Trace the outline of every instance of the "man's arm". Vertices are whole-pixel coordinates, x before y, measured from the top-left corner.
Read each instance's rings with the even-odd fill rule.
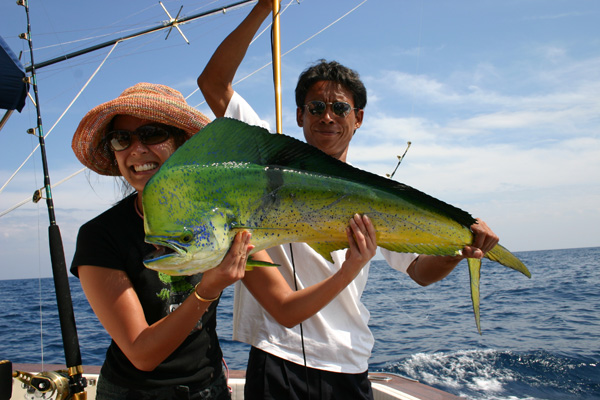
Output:
[[[236,72],[244,57],[252,39],[265,19],[272,11],[272,0],[259,0],[250,13],[242,22],[219,46],[198,78],[197,83],[205,98],[207,103],[216,117],[223,117],[233,93],[232,83]]]
[[[441,280],[451,273],[461,260],[468,258],[481,258],[499,242],[499,238],[488,226],[484,221],[477,219],[478,222],[470,226],[474,234],[473,244],[470,246],[465,246],[462,251],[462,256],[440,256],[420,255],[412,262],[407,271],[409,275],[414,281],[423,286],[426,286]]]
[[[337,272],[317,283],[299,290],[292,290],[290,286],[277,268],[262,267],[246,272],[243,281],[247,288],[266,311],[279,323],[290,328],[302,322],[315,314],[328,304],[355,279],[362,269],[376,253],[377,247],[375,230],[369,218],[365,215],[361,216],[355,214],[349,223],[346,233],[349,245],[344,261]],[[262,261],[272,262],[269,259],[261,259],[262,254],[255,258]]]

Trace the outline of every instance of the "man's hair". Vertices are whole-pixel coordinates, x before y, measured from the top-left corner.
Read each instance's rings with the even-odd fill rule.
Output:
[[[354,106],[359,109],[364,109],[367,102],[367,96],[366,89],[360,78],[358,73],[353,70],[346,67],[335,61],[328,62],[322,58],[314,64],[303,71],[299,77],[295,91],[296,105],[301,108],[304,106],[306,97],[309,90],[316,82],[323,81],[330,81],[338,83],[349,90],[353,94]]]

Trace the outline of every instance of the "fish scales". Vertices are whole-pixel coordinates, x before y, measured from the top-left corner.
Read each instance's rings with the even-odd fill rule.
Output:
[[[208,167],[195,165],[177,168],[162,176],[156,183],[160,188],[160,214],[155,217],[153,212],[145,209],[148,230],[152,231],[155,225],[161,225],[163,232],[162,237],[175,239],[180,236],[182,227],[186,231],[197,231],[197,244],[203,244],[206,251],[226,251],[240,227],[252,231],[255,252],[278,244],[298,241],[312,243],[330,242],[346,244],[345,228],[354,213],[367,214],[378,228],[377,239],[380,246],[394,251],[431,253],[439,255],[453,255],[458,250],[470,243],[471,235],[468,229],[441,215],[432,212],[418,213],[415,206],[380,190],[366,188],[362,185],[331,177],[288,169],[241,166],[212,164]],[[203,265],[202,253],[197,252],[174,270],[178,274],[201,272],[217,265],[220,260],[210,257],[212,264]],[[213,237],[221,239],[211,248],[205,225],[218,230]],[[203,181],[195,177],[193,186],[184,184],[191,175],[206,175],[207,179]],[[216,180],[227,183],[228,190],[223,190],[215,185]],[[462,238],[457,240],[457,232],[462,232]],[[441,218],[445,223],[438,223]]]

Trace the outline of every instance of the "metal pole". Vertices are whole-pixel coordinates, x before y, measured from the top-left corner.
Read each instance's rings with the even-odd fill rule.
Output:
[[[273,60],[274,83],[275,89],[276,122],[276,130],[280,135],[282,132],[282,112],[281,89],[281,65],[280,60],[281,60],[280,37],[280,7],[279,0],[273,0],[273,55],[272,53]]]

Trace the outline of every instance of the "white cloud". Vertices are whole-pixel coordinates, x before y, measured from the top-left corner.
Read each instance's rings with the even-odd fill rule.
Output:
[[[550,14],[525,17],[524,16],[524,20],[552,20],[568,18],[585,16],[585,14],[581,12],[570,12],[566,13]]]
[[[566,59],[567,52],[560,49],[547,47],[543,58],[564,61],[544,65],[541,69],[524,68],[512,79],[504,82],[511,73],[488,64],[477,65],[472,72],[449,73],[446,80],[423,75],[413,75],[403,72],[389,71],[368,80],[375,97],[350,150],[349,159],[356,165],[381,175],[392,172],[409,139],[413,143],[394,178],[485,219],[511,250],[521,250],[597,246],[600,235],[600,137],[597,129],[600,112],[598,58],[574,62]],[[392,97],[404,100],[405,110],[388,101]],[[475,82],[462,86],[470,75],[476,75]]]

